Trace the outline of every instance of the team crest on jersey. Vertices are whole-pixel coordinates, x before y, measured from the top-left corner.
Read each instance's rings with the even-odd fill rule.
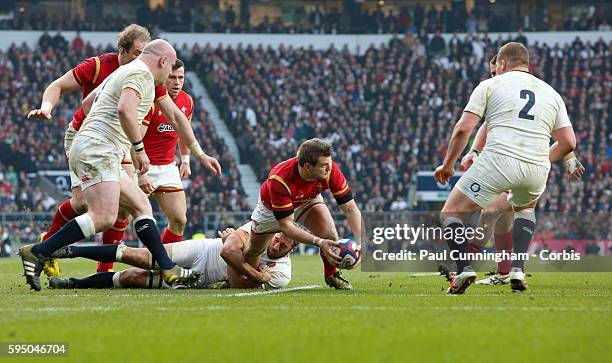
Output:
[[[321,183],[317,183],[317,185],[316,185],[319,192],[321,192],[323,189],[323,187]]]
[[[164,123],[160,123],[157,128],[157,131],[162,132],[171,132],[175,130],[169,125]]]

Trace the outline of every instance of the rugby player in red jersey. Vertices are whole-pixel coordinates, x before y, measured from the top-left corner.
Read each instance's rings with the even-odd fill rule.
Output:
[[[160,110],[151,110],[143,122],[142,127],[144,136],[143,140],[151,165],[147,173],[139,176],[138,180],[140,188],[148,195],[153,195],[162,210],[168,219],[168,226],[161,236],[163,244],[183,241],[183,233],[186,222],[186,198],[181,180],[189,177],[191,173],[189,162],[189,149],[180,142],[181,161],[180,170],[176,165],[175,158],[178,136],[166,118]],[[179,59],[175,64],[166,84],[171,99],[190,121],[194,108],[194,102],[191,96],[182,90],[184,83],[185,64]]]
[[[83,99],[97,87],[105,79],[119,67],[132,61],[137,58],[150,38],[148,29],[136,24],[130,24],[117,37],[118,53],[111,53],[89,58],[84,61],[51,83],[44,92],[40,109],[34,109],[28,114],[28,118],[52,119],[51,113],[60,96],[78,89],[82,89]],[[168,116],[171,123],[183,141],[207,168],[217,175],[221,175],[221,168],[217,160],[205,154],[195,138],[189,122],[185,116],[167,96],[167,89],[163,85],[155,88],[155,103],[164,114]],[[87,212],[87,207],[80,186],[80,180],[71,171],[72,198],[63,202],[58,208],[48,231],[44,234],[43,239],[49,238],[69,221],[77,216]],[[103,233],[103,243],[118,243],[129,223],[127,214],[120,211],[117,222],[108,230]],[[85,118],[85,112],[81,106],[75,113],[65,136],[65,148],[67,156],[70,149],[72,140]],[[112,268],[112,264],[98,264],[98,272],[106,271]],[[129,174],[133,169],[128,157],[124,164],[124,168]]]
[[[331,213],[323,201],[321,192],[329,189],[347,218],[347,223],[358,244],[362,237],[361,213],[353,198],[351,190],[338,165],[332,161],[332,146],[319,139],[310,139],[301,144],[296,157],[284,161],[272,168],[267,179],[261,186],[258,203],[252,214],[252,232],[250,236],[250,243],[244,252],[246,260],[253,266],[258,266],[258,257],[266,249],[275,233],[281,232],[289,238],[299,242],[319,246],[323,260],[325,281],[329,286],[337,289],[350,290],[352,286],[337,269],[339,257],[330,249],[337,244],[338,236]],[[311,233],[298,227],[295,222],[305,226]]]

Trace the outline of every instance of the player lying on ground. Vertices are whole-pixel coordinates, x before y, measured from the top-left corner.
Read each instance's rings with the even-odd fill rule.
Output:
[[[248,240],[251,226],[249,222],[236,230],[229,228],[221,233],[221,238],[204,238],[172,243],[164,246],[169,256],[177,265],[201,274],[199,281],[193,287],[200,288],[213,287],[250,288],[281,288],[287,286],[291,278],[291,260],[289,255],[295,248],[297,244],[277,232],[267,250],[260,257],[259,268],[254,268],[247,264],[243,254],[244,247]],[[131,248],[122,244],[84,247],[68,246],[57,251],[52,255],[58,258],[74,258],[79,257],[110,262],[121,262],[137,267],[117,272],[98,273],[81,279],[75,278],[62,278],[50,277],[49,282],[51,288],[158,288],[167,287],[161,278],[150,253],[146,248]]]
[[[361,239],[361,213],[354,199],[348,183],[337,164],[332,161],[332,146],[317,138],[304,141],[300,146],[296,157],[284,161],[272,168],[266,181],[261,185],[258,203],[251,216],[253,222],[249,245],[244,254],[253,267],[257,265],[255,260],[267,247],[273,235],[279,231],[290,238],[299,242],[319,246],[324,265],[324,278],[327,285],[336,289],[349,290],[353,288],[337,269],[340,258],[332,251],[332,247],[337,245],[338,235],[332,216],[321,195],[323,191],[330,190],[339,207],[347,217],[347,224],[358,243]],[[300,229],[295,223],[305,226],[310,232]],[[352,267],[358,266],[359,262]]]
[[[528,70],[529,60],[528,50],[520,43],[510,42],[500,48],[496,64],[497,76],[482,82],[475,88],[461,118],[454,128],[444,163],[435,170],[434,177],[437,182],[445,184],[454,173],[454,165],[474,128],[482,117],[487,118],[487,143],[482,153],[466,173],[462,175],[450,194],[442,210],[441,217],[442,224],[453,231],[453,236],[447,242],[451,251],[460,252],[457,261],[457,274],[453,278],[446,293],[453,294],[462,294],[469,285],[474,282],[476,276],[467,257],[467,245],[465,235],[465,225],[472,214],[488,207],[502,193],[510,189],[508,199],[514,210],[513,233],[513,253],[525,255],[535,230],[535,205],[545,189],[551,162],[561,159],[575,149],[576,139],[562,97],[549,85],[530,74]],[[524,259],[513,260],[509,278],[513,290],[523,290],[527,287],[524,271]],[[549,147],[550,137],[557,141]]]
[[[471,240],[468,244],[468,252],[482,252],[486,243],[493,237],[496,252],[512,252],[512,228],[513,218],[512,207],[507,200],[509,194],[506,191],[498,196],[496,200],[489,206],[485,209],[481,211],[479,223],[479,227],[483,228],[483,238]],[[482,120],[484,121],[477,133],[470,152],[463,157],[459,168],[464,171],[468,170],[476,158],[484,148],[486,144],[487,120]],[[503,259],[497,263],[497,271],[483,279],[475,282],[478,285],[496,285],[509,283],[509,275],[511,267],[511,259]],[[564,157],[567,177],[570,179],[580,179],[585,169],[572,152]],[[491,77],[495,77],[496,73],[496,67],[497,53],[490,59],[490,71]]]

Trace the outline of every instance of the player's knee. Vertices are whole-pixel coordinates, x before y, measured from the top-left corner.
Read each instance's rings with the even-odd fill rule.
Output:
[[[116,219],[116,216],[111,213],[90,213],[95,226],[96,231],[103,231],[112,227]]]
[[[186,225],[187,221],[187,219],[185,215],[179,215],[177,216],[172,216],[169,220],[169,224],[175,232],[176,231],[183,231]]]
[[[120,209],[117,215],[117,220],[126,220],[130,217],[130,213],[127,211],[123,209]]]
[[[88,209],[86,201],[82,193],[74,193],[72,198],[71,201],[71,206],[76,213],[78,214],[82,214],[86,213]]]

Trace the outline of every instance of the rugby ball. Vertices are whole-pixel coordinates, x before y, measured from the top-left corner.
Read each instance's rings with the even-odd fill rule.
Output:
[[[332,251],[336,254],[340,256],[341,262],[339,268],[342,269],[346,269],[351,267],[356,264],[359,259],[359,249],[357,244],[351,239],[342,239],[338,241],[340,245],[332,247]]]

